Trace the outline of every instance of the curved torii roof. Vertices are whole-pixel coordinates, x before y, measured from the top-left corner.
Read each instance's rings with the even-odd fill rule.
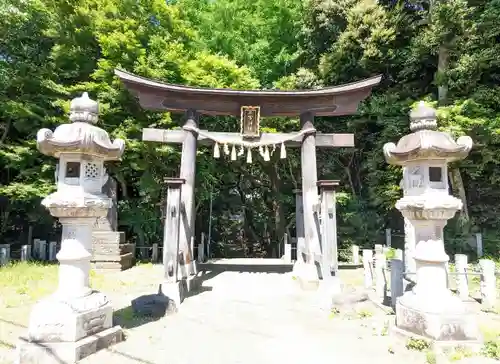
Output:
[[[241,106],[260,106],[260,113],[261,117],[272,116],[296,116],[306,112],[310,112],[319,116],[328,116],[349,115],[356,112],[359,102],[369,96],[372,88],[380,83],[381,79],[380,75],[360,81],[338,86],[318,89],[285,91],[279,90],[242,90],[192,87],[165,83],[149,79],[121,70],[116,69],[115,74],[131,92],[137,96],[142,107],[149,110],[159,110],[177,112],[183,112],[189,109],[193,109],[202,114],[211,115],[231,115],[239,117],[241,112]]]

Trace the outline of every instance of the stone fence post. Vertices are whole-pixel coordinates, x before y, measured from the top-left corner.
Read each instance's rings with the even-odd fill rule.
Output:
[[[495,269],[496,269],[494,261],[486,259],[479,260],[479,264],[481,268],[481,283],[480,290],[481,288],[482,308],[484,310],[490,310],[495,307],[496,299],[496,280]]]
[[[463,300],[467,299],[469,296],[468,278],[467,275],[468,259],[467,255],[461,254],[455,254],[455,269],[457,274],[456,277],[456,284],[458,296]]]
[[[369,289],[372,288],[373,284],[373,251],[370,249],[363,249],[362,253],[363,255],[363,262],[364,280],[364,284],[365,288]]]
[[[284,236],[284,259],[286,263],[291,263],[292,261],[292,245],[289,241],[288,234],[285,233]]]
[[[351,259],[353,264],[355,265],[359,265],[359,246],[357,245],[352,245],[351,247],[352,259]]]
[[[375,256],[375,288],[377,296],[383,303],[385,299],[387,288],[387,283],[385,274],[386,270],[386,263],[387,265],[386,257],[384,253],[380,251],[376,251]]]
[[[154,243],[152,246],[152,253],[151,260],[153,264],[158,262],[159,256],[159,247],[158,243]]]
[[[403,277],[404,265],[402,259],[392,259],[390,263],[391,269],[391,306],[395,309],[397,298],[403,295],[404,291]]]
[[[197,260],[199,263],[203,263],[204,262],[205,252],[205,234],[206,233],[202,232],[200,238],[200,243],[198,244],[197,253]]]
[[[32,256],[31,255],[31,245],[23,245],[21,249],[21,261],[26,261],[31,260]]]
[[[0,244],[0,266],[4,266],[8,264],[10,260],[10,245],[8,244]]]

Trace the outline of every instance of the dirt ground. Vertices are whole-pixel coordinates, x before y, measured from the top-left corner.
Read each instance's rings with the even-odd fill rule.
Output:
[[[389,333],[395,317],[368,301],[330,313],[319,308],[318,294],[299,290],[290,273],[279,274],[278,273],[223,272],[206,274],[202,289],[184,301],[178,314],[155,320],[133,316],[130,300],[145,294],[156,293],[162,277],[162,265],[140,265],[124,272],[92,275],[93,287],[107,293],[115,308],[115,321],[125,329],[125,341],[80,361],[85,364],[128,364],[128,363],[180,364],[200,363],[226,364],[243,363],[261,364],[283,362],[294,364],[313,360],[321,363],[352,363],[353,364],[378,363],[432,364],[432,357],[424,350],[407,350],[404,342],[397,341]],[[23,287],[20,282],[0,285],[0,363],[13,363],[17,337],[25,332],[33,302],[56,288],[56,267],[42,267],[40,272],[46,272],[46,280],[35,272],[31,279],[38,279],[37,294],[30,294],[32,287],[28,278]],[[500,316],[492,314],[478,313],[481,324],[494,335],[500,332]],[[341,278],[344,284],[353,287],[362,286],[363,279],[361,270],[341,270]],[[0,271],[0,280],[10,278]],[[471,358],[475,364],[482,363],[479,358]],[[11,288],[16,283],[22,287]]]

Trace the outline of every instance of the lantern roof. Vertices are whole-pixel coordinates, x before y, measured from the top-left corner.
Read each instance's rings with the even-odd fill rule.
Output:
[[[471,138],[467,136],[461,136],[456,142],[449,133],[436,130],[437,124],[436,110],[421,101],[410,113],[410,129],[413,133],[404,136],[399,140],[397,144],[391,143],[384,144],[384,154],[388,163],[398,165],[402,165],[411,160],[432,159],[443,159],[449,162],[464,159],[468,154],[472,148],[473,142]]]
[[[108,133],[104,130],[94,125],[98,122],[99,107],[97,102],[89,98],[88,93],[84,92],[81,97],[73,99],[70,106],[70,117],[71,123],[59,125],[54,132],[48,129],[42,129],[37,132],[37,145],[39,150],[44,154],[58,157],[62,153],[73,153],[93,155],[108,160],[116,160],[120,159],[124,151],[125,143],[122,139],[115,139],[112,143],[109,137]]]

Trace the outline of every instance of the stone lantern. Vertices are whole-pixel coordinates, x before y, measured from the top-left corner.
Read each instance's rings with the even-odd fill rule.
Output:
[[[111,200],[101,192],[107,178],[104,161],[120,160],[124,150],[124,140],[116,139],[112,144],[107,132],[94,125],[98,120],[98,103],[92,100],[85,94],[72,100],[70,110],[70,123],[61,125],[53,132],[48,129],[41,129],[37,134],[38,149],[44,154],[59,158],[59,163],[56,173],[57,190],[45,198],[41,203],[62,223],[62,234],[61,247],[56,257],[59,262],[59,284],[56,292],[35,305],[31,314],[27,337],[22,337],[18,349],[19,363],[73,363],[103,347],[121,339],[121,327],[112,327],[113,308],[105,295],[92,289],[89,284],[89,278],[92,250],[92,230],[97,218],[106,216],[111,205]]]
[[[448,183],[448,162],[465,159],[474,144],[469,136],[462,136],[455,142],[449,133],[437,131],[436,110],[421,102],[410,114],[410,129],[412,133],[402,137],[397,144],[387,143],[384,147],[384,154],[388,163],[403,166],[403,188],[404,196],[396,202],[396,207],[412,225],[416,246],[413,252],[413,256],[416,272],[416,284],[412,291],[407,292],[396,302],[396,331],[410,335],[418,335],[437,341],[476,341],[479,335],[476,321],[473,313],[469,313],[460,299],[452,294],[447,287],[447,263],[449,258],[445,252],[443,238],[443,230],[446,224],[462,207],[462,201],[449,194]]]

